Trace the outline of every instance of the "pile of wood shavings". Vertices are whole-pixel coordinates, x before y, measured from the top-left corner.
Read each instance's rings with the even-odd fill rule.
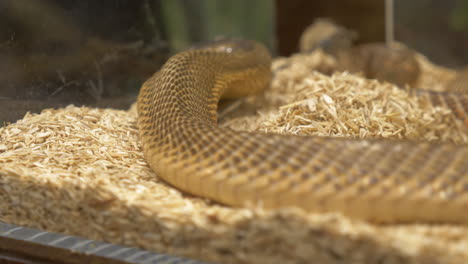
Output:
[[[337,73],[328,77],[314,70],[330,69],[334,67],[334,60],[320,52],[309,54],[299,54],[286,59],[276,60],[273,64],[273,69],[275,73],[271,88],[262,97],[251,98],[251,103],[269,106],[276,105],[275,109],[268,106],[260,118],[248,116],[227,121],[225,125],[237,129],[253,130],[276,133],[344,137],[409,139],[431,141],[449,141],[460,144],[468,142],[467,130],[463,122],[455,117],[450,110],[442,107],[433,107],[424,99],[409,95],[407,91],[401,89],[389,83],[381,83],[375,80],[369,80],[353,74],[345,73]],[[435,81],[445,77],[444,81],[448,80],[454,76],[448,71],[431,64],[421,55],[420,62],[423,66],[424,73],[418,82],[423,83],[431,87],[439,87]]]
[[[40,115],[26,115],[24,119],[0,129],[0,220],[6,222],[70,234],[215,262],[228,263],[309,263],[312,259],[318,263],[462,263],[468,261],[468,228],[463,226],[406,225],[392,226],[381,226],[348,219],[338,214],[315,215],[294,209],[271,210],[230,208],[184,194],[158,180],[157,176],[149,169],[144,160],[137,135],[135,110],[123,111],[70,107],[64,109],[43,111]],[[295,74],[289,67],[302,67],[298,64],[318,67],[327,57],[322,55],[310,54],[275,61],[276,73],[272,88],[263,96],[248,98],[253,102],[266,101],[265,110],[274,105],[286,105],[281,109],[244,123],[247,129],[273,131],[272,123],[285,124],[278,115],[278,111],[286,113],[295,107],[310,109],[327,109],[328,99],[324,95],[336,100],[324,87],[328,85],[334,89],[348,83],[353,87],[370,86],[377,91],[380,84],[345,74],[328,77],[317,73]],[[314,106],[293,92],[309,89],[298,85],[315,81],[310,94],[317,98]],[[431,124],[440,120],[451,120],[443,109],[430,112]],[[289,130],[283,127],[276,130],[297,133],[303,128]],[[458,130],[449,124],[445,127],[456,136]],[[408,109],[418,109],[418,103],[411,102]],[[224,125],[232,126],[237,121],[227,120]],[[400,137],[401,131],[389,134]],[[326,134],[328,129],[315,129]],[[361,94],[353,89],[357,98]],[[332,133],[340,133],[337,127]],[[382,94],[384,99],[392,96]],[[404,117],[398,122],[407,122]],[[262,123],[268,124],[262,129]]]

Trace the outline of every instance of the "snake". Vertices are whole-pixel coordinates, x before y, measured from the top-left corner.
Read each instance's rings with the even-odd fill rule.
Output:
[[[453,92],[460,93],[468,93],[468,68],[463,68],[465,69],[460,70],[452,80],[446,85],[446,89]]]
[[[272,57],[265,46],[255,41],[243,39],[214,41],[193,47],[175,54],[152,76],[143,83],[137,99],[137,121],[140,140],[145,159],[153,171],[167,183],[184,192],[230,206],[267,209],[297,208],[308,213],[338,213],[354,219],[379,223],[443,223],[468,224],[468,146],[443,142],[430,142],[406,140],[345,138],[291,135],[257,132],[237,131],[217,125],[217,104],[220,98],[235,98],[260,92],[269,86],[272,77],[271,64]],[[465,94],[437,93],[428,95],[445,102],[465,117],[468,109],[468,98]]]

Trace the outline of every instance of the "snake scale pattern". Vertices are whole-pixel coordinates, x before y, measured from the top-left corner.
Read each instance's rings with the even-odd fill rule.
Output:
[[[138,125],[145,158],[153,170],[168,183],[183,191],[233,206],[260,206],[264,208],[298,207],[310,212],[338,212],[353,218],[385,223],[408,222],[468,223],[468,146],[445,143],[433,143],[399,140],[369,139],[351,139],[324,137],[312,137],[245,132],[217,127],[217,103],[220,97],[236,97],[258,92],[268,86],[272,75],[270,68],[271,60],[269,52],[263,45],[247,40],[231,40],[214,42],[184,51],[171,57],[162,68],[143,84],[138,99]],[[422,92],[436,101],[441,101],[457,111],[461,118],[467,118],[468,102],[466,94],[429,94]]]

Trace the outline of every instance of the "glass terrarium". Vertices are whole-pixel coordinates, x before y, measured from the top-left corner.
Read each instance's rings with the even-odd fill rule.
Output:
[[[468,2],[464,0],[386,0],[254,0],[2,0],[0,6],[0,263],[200,263],[309,263],[312,259],[319,263],[468,263],[466,218],[468,120],[466,102],[468,50]],[[261,93],[226,102],[215,117],[213,98],[219,95],[218,85],[245,83],[245,72],[250,73],[248,83],[265,86]],[[250,39],[265,45],[254,44],[223,47],[223,60],[200,60],[215,53],[187,51],[184,63],[170,57],[198,44],[228,38]],[[144,86],[150,88],[138,113],[135,103],[143,83],[162,67],[166,67]],[[309,25],[325,25],[320,34],[314,32],[309,45],[301,46]],[[237,72],[240,59],[262,58],[261,65],[250,63],[247,71]],[[258,53],[236,58],[236,49],[252,51],[253,45]],[[145,135],[160,140],[145,142]]]

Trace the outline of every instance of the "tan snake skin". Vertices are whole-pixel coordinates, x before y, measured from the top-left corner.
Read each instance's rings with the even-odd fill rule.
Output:
[[[464,68],[463,70],[459,71],[454,79],[450,81],[447,85],[447,91],[455,92],[460,93],[468,93],[468,68]]]
[[[142,144],[146,160],[154,171],[167,182],[184,191],[233,206],[261,206],[265,208],[298,207],[311,212],[340,212],[350,217],[380,222],[423,222],[468,223],[468,145],[457,146],[452,144],[386,140],[370,140],[296,136],[243,132],[217,127],[216,116],[217,102],[220,96],[235,97],[257,92],[266,87],[271,79],[270,64],[271,59],[266,47],[251,41],[238,41],[221,41],[182,52],[170,58],[160,71],[144,83],[138,98],[138,122]],[[455,104],[462,109],[466,118],[467,96]],[[445,95],[436,95],[444,101]]]

